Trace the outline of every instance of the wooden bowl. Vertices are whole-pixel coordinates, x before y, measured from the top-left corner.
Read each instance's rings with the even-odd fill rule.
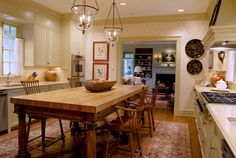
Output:
[[[96,92],[100,92],[105,91],[110,89],[115,85],[117,81],[100,80],[99,80],[87,80],[83,82],[85,88],[89,91]]]

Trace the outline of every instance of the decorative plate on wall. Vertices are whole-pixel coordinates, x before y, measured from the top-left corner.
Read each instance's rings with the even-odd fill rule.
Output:
[[[188,62],[187,66],[187,70],[190,74],[195,75],[199,74],[202,70],[202,63],[198,60],[192,60]]]
[[[201,44],[201,40],[197,39],[192,39],[194,40],[191,40],[186,44],[185,49],[187,55],[192,58],[197,58],[201,57],[204,53],[204,47],[202,43]]]

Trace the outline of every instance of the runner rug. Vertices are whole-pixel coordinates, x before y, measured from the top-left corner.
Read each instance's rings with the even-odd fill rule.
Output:
[[[191,158],[191,149],[189,132],[188,128],[188,124],[184,123],[173,122],[163,121],[156,121],[156,130],[153,134],[153,139],[149,135],[145,135],[141,130],[141,138],[143,153],[143,158]],[[18,135],[17,131],[13,131],[11,134],[7,134],[0,136],[0,158],[10,158],[15,156],[18,150]],[[60,132],[58,120],[52,119],[47,120],[46,131],[47,136],[51,136],[55,137],[60,135]],[[36,124],[31,127],[31,133],[30,137],[36,136],[40,134],[40,124]],[[70,132],[69,125],[69,121],[63,121],[64,132],[66,133]],[[41,140],[42,139],[38,139],[31,143],[32,146],[40,146]]]

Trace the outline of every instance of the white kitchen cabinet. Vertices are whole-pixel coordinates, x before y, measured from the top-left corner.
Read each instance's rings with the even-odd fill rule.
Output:
[[[58,29],[49,27],[44,25],[35,24],[28,24],[23,26],[23,33],[25,41],[25,60],[24,65],[27,66],[45,66],[49,67],[56,66],[61,66],[61,46],[60,41],[61,37],[60,30]]]
[[[35,32],[35,65],[39,66],[43,66],[47,65],[48,61],[47,57],[48,47],[49,44],[47,43],[49,42],[48,37],[48,31],[47,27],[42,26],[38,25],[36,25]]]
[[[197,102],[194,106],[194,110],[195,122],[197,127],[199,142],[201,147],[202,157],[205,158],[219,158],[223,157],[220,155],[222,154],[221,149],[221,141],[223,138],[223,137],[217,125],[211,116],[207,109],[203,112],[201,112],[197,104]]]
[[[46,27],[47,26],[36,25],[35,34],[35,65],[38,66],[60,66],[60,32],[56,30]]]
[[[61,52],[60,45],[60,33],[59,31],[50,29],[48,32],[48,37],[49,35],[48,40],[49,40],[48,45],[49,43],[48,48],[48,54],[47,59],[48,57],[48,62],[49,66],[60,66],[61,64],[61,57],[60,50]]]
[[[12,127],[14,127],[18,125],[18,116],[15,112],[14,114],[14,103],[13,105],[10,101],[10,98],[16,96],[24,95],[25,93],[23,88],[19,88],[15,89],[6,90],[8,91],[7,94],[8,111],[8,132],[10,132]]]

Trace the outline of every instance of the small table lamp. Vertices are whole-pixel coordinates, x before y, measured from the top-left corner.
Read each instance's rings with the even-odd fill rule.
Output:
[[[134,72],[134,76],[140,76],[138,77],[142,76],[139,74],[143,71],[142,70],[141,66],[137,65],[136,67],[135,65]]]

